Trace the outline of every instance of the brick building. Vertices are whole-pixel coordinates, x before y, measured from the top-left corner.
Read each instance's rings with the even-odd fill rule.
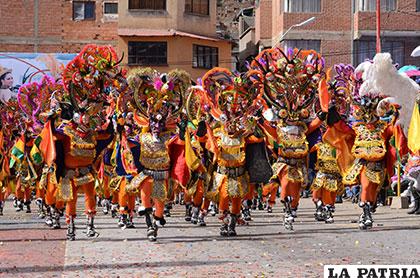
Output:
[[[240,31],[240,52],[246,53],[253,49],[255,55],[259,50],[277,45],[291,47],[315,49],[323,54],[328,66],[338,63],[349,63],[358,64],[367,58],[371,58],[375,55],[376,0],[345,0],[341,1],[327,0],[261,0],[256,3],[255,12],[255,27]],[[420,0],[381,0],[381,7],[382,12],[381,21],[381,37],[382,51],[391,53],[395,62],[401,64],[413,64],[420,65],[420,59],[410,57],[412,50],[420,44]],[[305,20],[315,16],[314,21],[303,26],[288,28]],[[242,59],[250,58],[251,56],[247,54]]]
[[[194,79],[202,76],[210,69],[216,66],[231,68],[232,64],[231,53],[231,45],[230,41],[218,38],[216,31],[217,16],[216,11],[216,0],[119,0],[118,39],[118,50],[127,54],[122,62],[131,66],[150,65],[164,72],[174,68],[180,68],[189,72]]]
[[[192,74],[193,78],[201,76],[210,68],[216,66],[231,67],[231,45],[230,41],[218,38],[216,30],[217,21],[216,8],[217,4],[216,0],[14,0],[1,2],[0,14],[0,52],[55,53],[77,53],[87,44],[91,43],[100,44],[109,44],[115,46],[120,55],[124,52],[125,56],[123,64],[130,66],[153,66],[163,71],[167,71],[173,68],[183,68]]]
[[[78,53],[84,45],[89,43],[104,44],[110,44],[116,46],[117,40],[118,8],[118,0],[75,1],[61,0],[17,0],[13,1],[2,1],[0,13],[0,52],[28,52],[51,53]]]

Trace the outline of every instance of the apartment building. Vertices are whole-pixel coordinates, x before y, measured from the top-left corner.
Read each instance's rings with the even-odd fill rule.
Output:
[[[243,31],[241,36],[245,41],[240,41],[240,45],[244,46],[244,51],[248,51],[250,46],[255,48],[255,54],[262,49],[278,45],[285,47],[292,47],[312,49],[319,51],[324,55],[328,66],[338,63],[351,63],[356,64],[374,56],[376,48],[375,34],[376,30],[376,0],[344,0],[340,1],[330,0],[261,0],[256,3],[254,14],[255,22],[254,27]],[[420,65],[420,59],[410,57],[412,50],[420,44],[420,0],[381,0],[381,39],[382,51],[391,53],[394,61],[400,64],[413,64]],[[295,26],[312,17],[316,18],[309,23],[301,26]],[[251,59],[251,55],[245,58]]]
[[[130,66],[137,66],[150,65],[162,71],[167,71],[174,68],[179,68],[188,71],[194,79],[202,76],[207,70],[217,66],[231,68],[232,63],[231,56],[231,43],[227,40],[219,39],[216,35],[216,0],[119,0],[118,39],[118,50],[127,54],[122,62]]]
[[[14,1],[2,1],[0,11],[0,52],[52,53],[78,53],[84,45],[91,43],[117,45],[118,0],[75,1],[61,0],[16,0]]]
[[[162,71],[167,71],[174,68],[181,68],[189,71],[194,79],[203,75],[207,70],[217,66],[231,68],[231,41],[219,39],[216,34],[216,0],[17,0],[1,2],[0,18],[0,52],[51,53],[78,53],[87,43],[114,45],[120,55],[124,54],[123,64],[130,67],[139,66],[151,66]]]

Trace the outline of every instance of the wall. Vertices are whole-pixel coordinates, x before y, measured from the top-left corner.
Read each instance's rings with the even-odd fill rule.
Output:
[[[219,66],[231,69],[231,44],[226,41],[210,41],[198,39],[194,39],[189,37],[176,36],[174,37],[120,37],[118,41],[118,47],[120,54],[123,50],[126,54],[123,61],[123,65],[127,65],[128,55],[127,56],[128,45],[128,41],[167,41],[168,57],[167,55],[168,66],[164,66],[154,67],[161,72],[166,72],[171,69],[178,68],[183,69],[190,73],[193,79],[194,80],[203,76],[207,69],[202,69],[192,68],[193,44],[197,44],[206,46],[219,47]]]
[[[271,41],[272,33],[272,19],[271,15],[273,7],[272,2],[271,0],[261,0],[258,7],[256,8],[255,15],[255,30],[256,28],[255,40],[257,44],[260,42],[264,42],[267,40]],[[271,46],[271,43],[267,44],[266,42],[264,46]]]
[[[185,0],[166,0],[166,10],[162,11],[128,10],[128,0],[119,0],[119,17],[118,28],[132,28],[155,29],[175,29],[181,31],[208,36],[215,37],[216,35],[216,0],[210,0],[209,16],[201,15],[193,15],[185,13]]]
[[[96,16],[95,20],[89,21],[82,21],[76,22],[72,20],[72,2],[67,0],[16,0],[14,1],[2,1],[0,12],[0,48],[0,52],[32,52],[55,53],[61,52],[74,53],[79,51],[86,43],[109,44],[115,44],[116,39],[117,21],[104,21],[103,12],[103,0],[96,0]]]

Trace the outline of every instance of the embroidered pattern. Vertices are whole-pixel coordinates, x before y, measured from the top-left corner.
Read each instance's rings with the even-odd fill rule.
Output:
[[[277,128],[279,151],[279,155],[286,158],[302,158],[307,156],[309,151],[309,147],[308,142],[306,138],[305,132],[307,131],[307,126],[303,123],[299,123],[298,125],[292,126],[280,126]]]
[[[170,138],[169,132],[163,135],[160,141],[154,141],[152,136],[149,132],[141,135],[140,140],[141,146],[140,161],[144,167],[149,169],[156,170],[165,170],[170,168],[170,159],[169,154],[167,148],[167,143]]]
[[[71,141],[70,154],[75,157],[84,157],[94,159],[95,155],[96,157],[96,152],[95,148],[96,144],[96,140],[93,133],[88,134],[87,136],[83,138],[84,137],[79,136],[73,128],[69,126],[65,126],[64,129],[64,134],[65,134],[70,137]]]
[[[386,148],[385,141],[383,137],[383,134],[386,128],[386,122],[379,121],[374,125],[367,125],[363,123],[356,124],[353,128],[356,133],[356,138],[354,144],[352,148],[352,153],[356,158],[370,160],[380,160],[384,158],[386,153]]]

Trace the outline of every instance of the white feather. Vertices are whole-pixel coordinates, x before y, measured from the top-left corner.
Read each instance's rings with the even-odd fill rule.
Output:
[[[402,106],[400,119],[403,126],[407,131],[416,97],[419,91],[419,85],[408,77],[407,75],[398,73],[398,72],[392,61],[390,53],[377,53],[373,59],[372,72],[372,77],[374,81],[373,86],[375,89],[385,96],[394,97],[398,103]]]

